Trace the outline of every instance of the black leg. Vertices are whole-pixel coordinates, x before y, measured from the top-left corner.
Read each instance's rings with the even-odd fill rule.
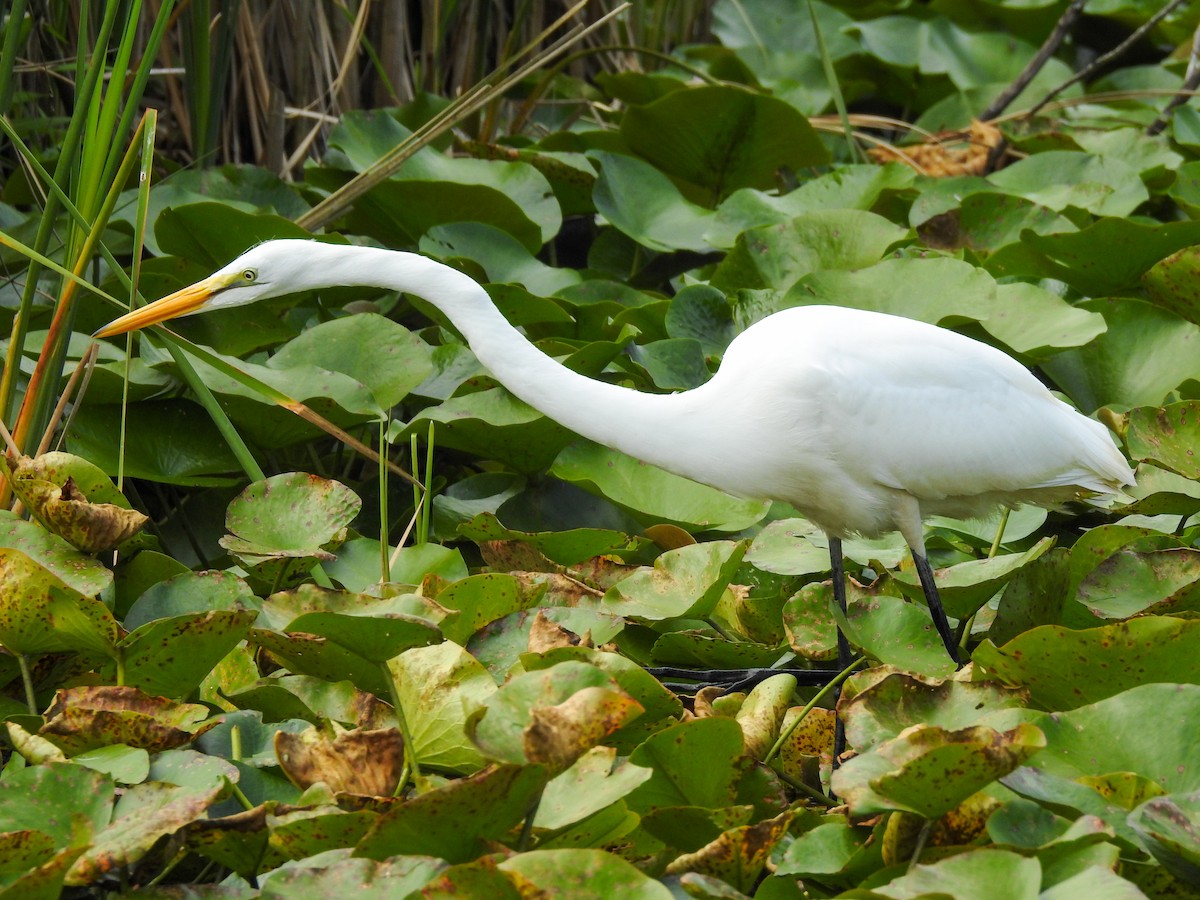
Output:
[[[949,623],[939,597],[934,578],[934,573],[927,559],[914,551],[913,558],[935,627],[939,634],[949,655],[961,669],[962,665],[958,653],[958,643]]]
[[[831,564],[832,585],[835,599],[843,615],[847,610],[846,586],[841,539],[830,535],[828,541]],[[838,768],[840,755],[845,751],[846,743],[844,725],[840,716],[835,716],[835,733],[832,766]],[[839,625],[837,629],[838,665],[839,670],[843,670],[851,664],[851,653],[848,641]],[[841,683],[835,691],[835,708],[841,693]]]

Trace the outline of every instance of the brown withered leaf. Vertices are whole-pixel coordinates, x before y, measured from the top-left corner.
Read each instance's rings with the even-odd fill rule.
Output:
[[[396,728],[369,730],[345,730],[333,723],[333,734],[314,726],[298,734],[280,731],[275,735],[275,751],[281,767],[290,780],[303,790],[318,782],[325,782],[333,792],[386,797],[394,793],[404,766],[403,738]]]
[[[751,891],[763,870],[772,850],[785,834],[793,816],[790,811],[756,824],[730,829],[697,851],[679,856],[667,866],[667,873],[673,875],[694,872],[718,878],[744,893]]]
[[[541,653],[561,647],[592,646],[589,633],[581,637],[558,623],[551,621],[545,614],[544,610],[539,609],[531,625],[527,646],[530,653]]]
[[[709,685],[697,691],[693,699],[693,710],[696,718],[705,718],[718,715],[712,704],[723,695],[724,690],[721,686]]]
[[[56,471],[62,477],[61,471],[45,465],[42,458],[17,457],[10,453],[4,457],[11,486],[28,510],[50,530],[84,552],[100,552],[113,549],[139,531],[150,520],[142,513],[110,503],[92,503],[69,476],[60,484],[51,479]]]
[[[155,752],[182,746],[216,725],[218,720],[205,721],[210,715],[207,707],[150,695],[132,687],[100,686],[60,689],[45,714],[46,722],[38,732],[71,756],[104,746],[122,744]]]
[[[258,873],[263,856],[267,850],[269,835],[267,824],[268,815],[274,811],[277,801],[269,801],[256,807],[228,816],[208,819],[200,818],[190,824],[185,833],[187,846],[207,858],[213,860],[247,878],[252,877]]]
[[[559,705],[536,707],[531,710],[531,721],[524,731],[523,742],[526,759],[532,763],[543,763],[554,773],[565,771],[583,754],[644,711],[642,705],[632,698],[612,690],[594,686],[581,689]]]
[[[930,177],[952,177],[964,175],[983,175],[987,173],[987,159],[993,148],[999,145],[1003,138],[999,129],[993,125],[974,120],[967,130],[941,133],[933,136],[925,143],[900,147],[880,147],[869,149],[868,154],[875,162],[884,163],[896,161],[901,162]]]

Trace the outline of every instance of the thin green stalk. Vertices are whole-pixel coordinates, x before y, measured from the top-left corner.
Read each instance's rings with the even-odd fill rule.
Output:
[[[420,521],[420,533],[417,542],[422,545],[428,543],[431,526],[431,510],[433,479],[433,469],[435,438],[435,423],[431,420],[428,427],[426,461],[424,470],[423,489],[421,501],[422,505],[422,515]]]
[[[38,715],[37,703],[34,688],[31,670],[30,670],[28,658],[25,654],[17,654],[17,658],[25,694],[26,702],[30,715]]]
[[[379,664],[388,687],[393,706],[396,719],[404,742],[405,762],[406,768],[410,771],[412,779],[416,784],[420,785],[422,777],[415,751],[415,747],[409,727],[401,704],[399,692],[395,677],[386,661]],[[395,790],[398,796],[404,785],[402,781]]]
[[[416,534],[415,543],[420,544],[422,501],[423,489],[420,468],[420,459],[418,453],[418,442],[415,433],[410,435],[410,457],[414,475],[413,490],[414,518],[417,524],[415,530]]]
[[[807,4],[817,45],[825,75],[843,130],[852,159],[857,162],[865,162],[861,149],[854,138],[853,131],[832,59],[825,44],[816,13],[811,0]]]
[[[763,759],[763,763],[769,765],[771,761],[778,753],[789,737],[808,714],[821,700],[841,685],[844,680],[857,668],[866,662],[865,657],[860,657],[852,662],[814,695],[787,729],[782,732],[779,737]]]
[[[387,416],[380,418],[379,427],[379,464],[378,468],[379,490],[379,502],[381,574],[380,584],[390,581],[389,547],[388,481],[385,461],[388,454],[387,431]]]
[[[114,659],[116,667],[116,686],[121,687],[126,686],[126,669],[124,653],[122,648],[118,646],[115,652]]]
[[[1000,550],[1002,540],[1009,518],[1011,510],[1009,507],[1004,507],[1002,511],[1001,518],[992,543],[987,556],[988,559],[994,558]]]
[[[539,793],[532,806],[525,817],[521,833],[517,845],[517,852],[524,852],[528,850],[533,829],[534,821],[538,812],[542,795]]]

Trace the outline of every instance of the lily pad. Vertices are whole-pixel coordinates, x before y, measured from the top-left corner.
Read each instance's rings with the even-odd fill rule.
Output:
[[[302,473],[289,473],[272,477],[249,486],[230,504],[226,518],[226,526],[232,534],[221,538],[222,546],[246,560],[257,562],[267,559],[302,558],[333,559],[324,546],[341,540],[349,523],[358,512],[362,502],[351,490],[337,482]]]
[[[1147,461],[1189,479],[1200,479],[1200,460],[1195,449],[1200,446],[1200,401],[1188,401],[1161,407],[1140,407],[1130,411],[1126,439],[1132,459]]]

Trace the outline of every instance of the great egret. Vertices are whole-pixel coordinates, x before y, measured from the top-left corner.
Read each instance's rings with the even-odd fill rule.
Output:
[[[302,240],[276,240],[259,245],[204,280],[121,317],[98,331],[95,337],[108,337],[180,316],[241,305],[299,291],[345,285],[367,285],[419,295],[448,315],[480,360],[513,394],[576,433],[655,465],[738,496],[780,500],[791,504],[828,534],[835,594],[845,608],[841,539],[852,533],[870,537],[898,529],[910,548],[935,625],[951,657],[957,661],[956,642],[939,600],[922,533],[923,516],[976,517],[1000,506],[1027,502],[1049,506],[1089,493],[1106,493],[1133,482],[1133,474],[1105,427],[1055,398],[1027,369],[995,348],[933,325],[882,313],[827,306],[797,307],[775,313],[742,332],[728,347],[718,372],[703,386],[675,394],[649,394],[577,375],[537,349],[501,315],[481,286],[460,271],[416,254]]]

